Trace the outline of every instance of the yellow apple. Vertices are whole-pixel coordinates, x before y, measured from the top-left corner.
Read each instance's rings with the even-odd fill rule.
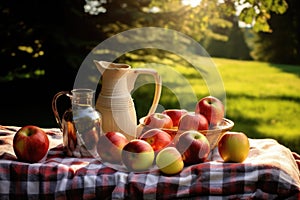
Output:
[[[157,166],[160,170],[162,172],[165,174],[171,175],[176,174],[182,171],[183,167],[184,167],[184,163],[182,159],[181,155],[178,150],[174,147],[166,147],[159,152],[156,157],[156,164]]]
[[[247,136],[244,133],[240,132],[226,132],[222,137],[218,143],[218,150],[221,157],[224,161],[225,162],[235,162],[240,163],[244,161],[247,157],[249,153],[250,149],[249,141]]]

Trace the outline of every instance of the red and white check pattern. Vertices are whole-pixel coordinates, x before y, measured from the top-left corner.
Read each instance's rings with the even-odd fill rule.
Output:
[[[211,161],[187,167],[178,175],[168,176],[162,174],[155,168],[148,173],[130,173],[115,170],[106,166],[96,159],[90,158],[73,158],[64,156],[62,145],[56,145],[61,143],[61,132],[56,129],[46,129],[52,142],[51,148],[46,159],[40,163],[29,164],[17,161],[12,149],[12,137],[15,132],[14,127],[0,131],[0,199],[125,199],[229,199],[300,199],[300,156],[271,139],[250,139],[251,149],[249,156],[243,163],[223,163],[216,148],[211,155]]]

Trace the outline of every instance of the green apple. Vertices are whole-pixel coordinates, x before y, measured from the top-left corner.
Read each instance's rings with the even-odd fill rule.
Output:
[[[249,153],[250,149],[249,141],[247,136],[244,133],[240,132],[228,132],[223,135],[218,143],[218,150],[221,157],[224,161],[225,162],[235,162],[240,163],[244,161],[247,157]]]
[[[156,164],[157,166],[160,170],[162,172],[165,174],[171,175],[176,174],[182,171],[183,167],[184,167],[184,163],[180,153],[179,152],[175,147],[166,147],[159,152],[156,157]]]

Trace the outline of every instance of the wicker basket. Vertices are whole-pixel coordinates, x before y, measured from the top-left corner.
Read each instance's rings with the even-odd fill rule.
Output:
[[[200,131],[200,132],[206,136],[210,144],[211,150],[213,150],[217,145],[220,139],[223,135],[225,133],[233,128],[234,124],[234,122],[228,119],[224,118],[223,117],[223,121],[217,126],[212,129]],[[161,129],[167,132],[174,138],[173,141],[175,144],[177,140],[181,133],[185,132],[183,131],[178,131],[178,129],[176,127],[172,129]],[[152,128],[153,127],[148,127],[143,124],[144,120],[144,117],[140,119],[140,124],[138,127],[138,132],[137,136],[141,135],[143,133]]]
[[[218,126],[214,129],[207,130],[203,131],[199,131],[206,136],[210,144],[211,149],[214,149],[217,145],[220,139],[223,135],[225,133],[233,128],[234,124],[234,122],[228,119],[224,118],[220,125]]]

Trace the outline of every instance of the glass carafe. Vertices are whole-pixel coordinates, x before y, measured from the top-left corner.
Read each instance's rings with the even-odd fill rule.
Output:
[[[99,137],[102,133],[102,127],[101,114],[97,111],[95,109],[93,101],[94,97],[94,90],[88,89],[72,89],[71,94],[67,91],[63,91],[59,92],[53,97],[52,104],[52,108],[57,122],[60,128],[63,133],[63,143],[65,152],[68,156],[81,157],[98,157],[97,149],[97,145]],[[65,111],[61,119],[57,107],[57,99],[63,95],[69,96],[73,107]]]

